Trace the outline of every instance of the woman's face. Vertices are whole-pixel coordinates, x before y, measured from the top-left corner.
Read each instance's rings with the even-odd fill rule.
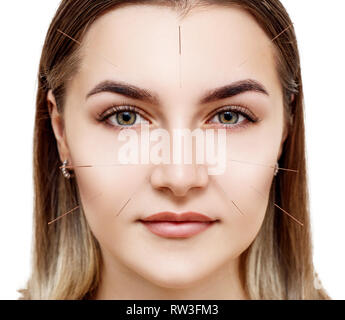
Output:
[[[91,229],[101,246],[105,269],[111,273],[111,269],[134,275],[162,287],[171,288],[187,287],[221,270],[228,270],[255,238],[263,222],[267,205],[275,164],[279,156],[284,134],[282,92],[275,66],[272,43],[251,16],[240,9],[208,6],[206,10],[195,10],[181,21],[172,9],[156,6],[132,5],[107,13],[92,25],[83,41],[80,70],[68,84],[64,117],[65,124],[62,131],[57,130],[57,122],[53,120],[61,158],[68,158],[72,165],[94,165],[88,168],[74,168],[85,214]],[[208,175],[207,164],[138,164],[118,165],[118,151],[125,144],[117,139],[121,128],[132,128],[141,137],[140,123],[149,124],[151,130],[159,128],[167,130],[171,135],[174,129],[226,129],[226,169],[222,174]],[[177,214],[188,211],[199,212],[217,221],[201,232],[187,236],[162,236],[152,232],[139,220],[161,211],[171,211]],[[152,101],[126,96],[115,90],[111,82],[122,82],[144,89],[159,101]],[[135,106],[135,111],[110,116],[105,122],[99,121],[99,115],[112,109],[113,105]],[[209,91],[229,85],[233,87],[226,94],[209,101],[201,101]],[[220,111],[222,107],[228,107],[229,111]],[[153,147],[158,142],[150,142]]]

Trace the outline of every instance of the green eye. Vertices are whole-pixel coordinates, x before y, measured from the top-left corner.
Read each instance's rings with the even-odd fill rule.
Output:
[[[135,112],[127,111],[123,111],[125,112],[121,112],[117,113],[116,117],[117,121],[120,125],[128,126],[133,125],[136,121],[136,114]]]
[[[218,117],[219,121],[224,124],[235,124],[237,123],[239,118],[239,114],[235,112],[231,111],[224,111],[220,113],[219,112]]]

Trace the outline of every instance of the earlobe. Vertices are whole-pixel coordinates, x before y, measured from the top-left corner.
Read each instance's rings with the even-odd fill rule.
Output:
[[[50,117],[52,127],[57,144],[60,157],[60,160],[62,163],[65,159],[69,159],[69,154],[67,145],[63,118],[62,114],[58,111],[56,100],[52,91],[53,90],[49,90],[47,96],[47,104]]]

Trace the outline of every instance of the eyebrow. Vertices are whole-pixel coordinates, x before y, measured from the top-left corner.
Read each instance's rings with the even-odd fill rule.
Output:
[[[93,95],[103,92],[107,92],[119,94],[130,98],[147,102],[153,104],[159,104],[159,99],[157,95],[150,92],[146,90],[130,84],[124,82],[107,80],[100,83],[95,87],[87,94],[86,99]]]
[[[249,79],[245,79],[247,80],[243,80],[231,83],[231,84],[223,86],[219,88],[213,89],[207,92],[201,99],[199,103],[204,104],[231,97],[247,92],[255,92],[264,94],[270,96],[268,92],[262,84],[255,80]]]
[[[152,93],[147,90],[125,82],[118,81],[106,80],[97,85],[87,94],[86,99],[93,95],[104,92],[116,93],[130,98],[143,101],[152,104],[159,105],[160,101],[157,94]],[[262,84],[255,80],[249,79],[239,81],[214,89],[210,90],[200,99],[199,104],[204,104],[231,97],[247,92],[257,92],[269,96],[268,92]]]

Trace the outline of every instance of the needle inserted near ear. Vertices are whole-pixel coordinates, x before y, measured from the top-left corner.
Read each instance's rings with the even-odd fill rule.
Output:
[[[54,219],[49,222],[48,221],[48,225],[50,225],[58,221],[66,216],[71,213],[75,211],[80,208],[80,204],[78,205],[72,209],[68,211],[60,216]],[[91,200],[92,200],[102,195],[102,192],[99,192],[99,193],[92,197],[91,196]]]
[[[276,170],[278,170],[277,172],[281,170],[282,171],[293,172],[298,173],[298,170],[285,168],[279,167],[279,164],[277,163],[274,165],[268,165],[266,164],[253,162],[249,161],[238,160],[232,159],[228,159],[230,160],[228,161],[241,163],[249,165],[261,166],[270,168],[274,168],[276,172]]]

